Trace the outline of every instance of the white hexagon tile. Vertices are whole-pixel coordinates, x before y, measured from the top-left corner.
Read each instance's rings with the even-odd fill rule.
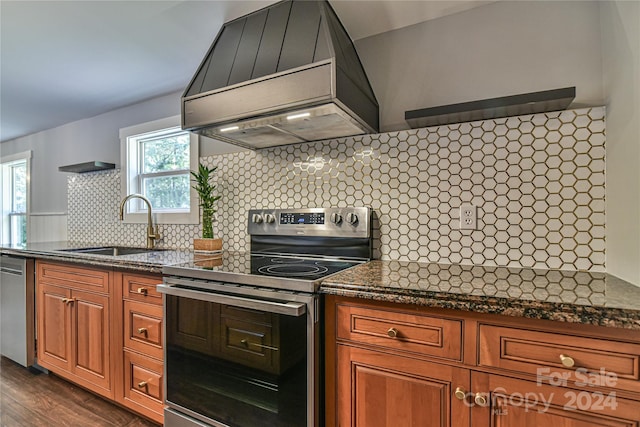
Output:
[[[226,249],[247,250],[246,214],[250,208],[279,208],[369,206],[374,210],[374,258],[499,266],[605,271],[605,109],[598,107],[465,123],[302,144],[202,158],[206,164],[218,166],[218,184],[222,195],[214,231],[223,236]],[[69,177],[69,235],[71,240],[88,241],[99,236],[112,243],[138,244],[136,226],[118,223],[116,210],[119,200],[120,176],[118,171]],[[166,247],[188,247],[199,232],[198,226],[163,225]],[[459,209],[461,204],[477,205],[477,230],[459,230]]]

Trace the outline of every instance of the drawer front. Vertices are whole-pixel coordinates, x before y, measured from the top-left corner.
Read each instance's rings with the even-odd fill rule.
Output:
[[[162,307],[154,305],[124,300],[124,345],[125,347],[159,359],[163,359],[162,312]]]
[[[272,325],[272,314],[264,311],[255,310],[232,306],[226,305],[221,305],[221,316],[225,318],[231,318],[246,321],[246,322],[259,323],[266,325]]]
[[[533,331],[529,330],[488,325],[480,325],[479,342],[479,365],[494,367],[527,373],[547,375],[559,374],[564,375],[571,384],[598,379],[604,381],[606,376],[612,378],[635,381],[639,379],[640,344],[634,344],[607,340],[596,338],[578,337],[556,333]],[[546,369],[539,371],[541,367]]]
[[[276,342],[274,342],[271,327],[266,325],[229,318],[221,317],[220,328],[221,326],[221,342],[220,351],[221,357],[230,360],[239,361],[243,364],[254,368],[274,373],[278,373],[279,369],[278,364],[278,358],[281,351]]]
[[[399,350],[458,361],[462,360],[462,337],[463,321],[423,315],[404,313],[381,309],[373,309],[341,304],[337,306],[337,338],[372,345],[379,347]]]
[[[163,393],[162,389],[163,381],[163,367],[162,363],[153,359],[134,353],[125,350],[124,355],[124,395],[125,401],[130,401],[150,409],[154,412],[161,414],[163,407]]]
[[[123,294],[124,298],[135,300],[151,304],[162,305],[162,295],[156,291],[156,285],[162,283],[162,279],[161,276],[146,276],[124,273],[122,274],[123,284]]]
[[[109,271],[93,268],[85,268],[77,266],[44,262],[37,261],[37,277],[38,283],[44,283],[63,286],[76,289],[104,293],[109,293],[110,275]]]

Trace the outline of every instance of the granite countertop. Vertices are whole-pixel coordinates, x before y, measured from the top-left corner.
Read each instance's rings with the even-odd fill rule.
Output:
[[[159,249],[157,251],[135,254],[114,256],[100,255],[78,252],[69,252],[68,249],[111,246],[110,245],[61,241],[62,242],[28,243],[22,246],[4,246],[0,247],[1,254],[29,257],[54,261],[79,263],[101,267],[111,267],[135,270],[152,273],[162,273],[162,266],[191,262],[197,259],[201,261],[205,255],[201,254],[196,254],[191,250]]]
[[[579,323],[640,330],[640,288],[608,274],[572,271],[531,269],[391,261],[371,261],[331,276],[323,281],[320,290],[328,294],[459,310]]]
[[[322,293],[335,295],[459,310],[579,323],[640,330],[640,288],[608,274],[579,271],[545,270],[514,268],[376,260],[342,271],[323,280],[320,289]],[[188,250],[167,249],[131,255],[109,256],[67,251],[67,249],[109,246],[103,244],[64,242],[33,243],[14,247],[0,246],[0,254],[12,255],[106,267],[128,269],[160,274],[164,266],[202,261],[204,255]]]

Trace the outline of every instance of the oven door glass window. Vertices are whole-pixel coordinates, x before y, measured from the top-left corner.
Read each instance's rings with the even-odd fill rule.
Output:
[[[166,333],[167,337],[166,366],[167,401],[187,409],[204,417],[233,427],[258,426],[305,426],[307,413],[307,330],[306,315],[290,316],[194,299],[166,295]]]

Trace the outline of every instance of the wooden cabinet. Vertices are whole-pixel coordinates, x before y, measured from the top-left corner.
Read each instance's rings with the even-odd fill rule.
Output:
[[[493,315],[489,315],[329,296],[326,301],[326,426],[459,426],[490,427],[552,426],[575,427],[600,426],[640,426],[640,331],[635,331]]]
[[[637,426],[640,419],[640,402],[620,397],[615,391],[604,392],[595,390],[556,387],[516,378],[493,374],[473,372],[473,390],[482,390],[487,401],[486,405],[473,405],[473,427],[489,427],[493,426],[508,427],[537,426],[586,427],[626,427]]]
[[[344,345],[339,345],[337,351],[337,395],[341,396],[338,402],[337,422],[339,426],[376,427],[407,427],[412,426],[429,427],[460,426],[469,425],[470,407],[463,401],[454,398],[454,393],[457,388],[467,389],[469,384],[469,371],[461,368],[439,365],[433,362]]]
[[[119,369],[116,375],[115,399],[119,403],[159,423],[163,423],[163,352],[164,346],[162,297],[156,290],[156,285],[162,283],[161,275],[116,272],[114,282],[115,294],[118,304],[116,315],[119,327],[117,342],[118,365]]]
[[[108,269],[40,261],[36,262],[38,349],[38,364],[73,382],[121,404],[159,423],[163,423],[163,323],[162,299],[155,286],[163,281],[160,275],[130,273]]]
[[[110,274],[108,271],[89,269],[67,265],[37,262],[38,346],[38,364],[91,390],[112,399],[113,393],[111,380],[110,299],[108,294]]]

